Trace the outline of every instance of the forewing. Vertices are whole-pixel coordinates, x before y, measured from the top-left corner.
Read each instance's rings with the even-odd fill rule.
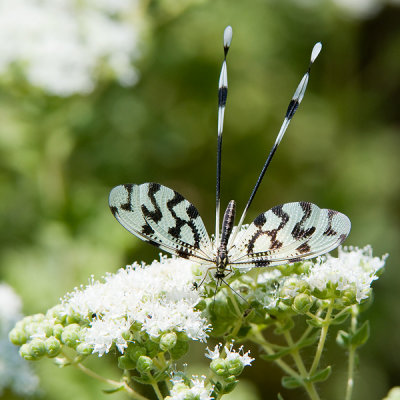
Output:
[[[110,209],[118,221],[129,231],[141,239],[150,243],[166,251],[178,256],[199,261],[211,261],[212,255],[212,247],[203,222],[195,207],[176,192],[164,186],[154,183],[146,183],[141,185],[127,184],[118,186],[112,189],[109,198]]]
[[[271,266],[294,262],[315,257],[326,253],[334,249],[344,241],[350,232],[351,224],[349,218],[343,214],[333,210],[321,209],[312,203],[304,202],[295,202],[277,206],[266,212],[259,215],[247,229],[240,233],[229,251],[230,264],[237,268],[246,268],[256,266]]]

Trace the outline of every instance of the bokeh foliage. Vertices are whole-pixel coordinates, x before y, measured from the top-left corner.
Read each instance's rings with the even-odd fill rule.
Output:
[[[102,82],[91,95],[57,98],[32,87],[15,71],[1,78],[0,105],[0,211],[2,218],[0,230],[0,278],[12,285],[23,298],[27,315],[43,311],[58,302],[60,296],[87,280],[92,273],[97,277],[137,260],[152,261],[159,252],[131,236],[113,218],[107,206],[108,191],[119,183],[156,181],[177,190],[197,206],[210,232],[214,231],[216,116],[217,83],[222,56],[222,32],[226,25],[232,24],[234,36],[228,63],[229,95],[226,114],[223,157],[222,208],[232,198],[242,209],[278,130],[289,100],[308,63],[310,50],[316,41],[323,41],[323,50],[313,69],[307,94],[283,141],[249,212],[248,220],[275,205],[290,201],[305,200],[344,212],[352,221],[352,232],[346,244],[360,246],[371,243],[376,255],[390,253],[386,273],[375,286],[375,302],[369,312],[372,339],[360,353],[360,366],[354,399],[372,400],[384,397],[390,387],[399,384],[400,362],[398,357],[400,320],[398,290],[400,275],[397,263],[400,259],[399,159],[400,137],[399,97],[400,91],[400,7],[387,5],[368,17],[360,18],[346,13],[330,1],[266,1],[232,2],[224,1],[185,2],[152,1],[146,6],[147,29],[137,67],[142,78],[134,88],[124,88],[112,82]],[[99,399],[101,395],[98,386],[75,372],[59,371],[49,365],[41,367],[42,382],[48,398]],[[279,371],[272,367],[269,371],[256,363],[248,372],[263,399],[279,390]],[[326,389],[326,398],[341,398],[343,385],[334,383],[345,376],[344,356],[338,352],[332,335],[331,356],[338,372],[331,386]],[[59,390],[61,384],[76,388],[79,394]],[[295,399],[300,394],[282,391],[285,399]]]

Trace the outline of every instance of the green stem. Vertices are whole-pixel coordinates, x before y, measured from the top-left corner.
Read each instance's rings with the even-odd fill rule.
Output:
[[[348,375],[346,389],[346,393],[345,400],[351,400],[354,384],[354,374],[355,360],[356,348],[350,344],[349,349]],[[357,317],[358,311],[357,306],[352,307],[351,327],[351,331],[355,333],[357,326]]]
[[[354,384],[354,375],[353,377],[354,371],[355,351],[356,351],[354,347],[352,346],[351,345],[349,353],[348,374],[347,384],[346,389],[346,393],[345,400],[351,400]]]
[[[154,391],[156,395],[158,400],[163,400],[163,395],[162,395],[157,383],[154,379],[150,372],[147,374],[150,379],[150,383],[153,388]]]
[[[92,370],[86,367],[80,363],[73,362],[65,353],[63,353],[64,357],[71,362],[71,364],[80,370],[87,375],[102,382],[103,382],[115,387],[124,387],[124,389],[128,394],[132,398],[136,400],[148,400],[147,398],[134,391],[126,382],[122,381],[117,381],[106,378],[96,373]]]
[[[301,379],[300,382],[302,382],[311,400],[319,400],[320,398],[317,392],[313,383],[311,382],[306,382],[309,375],[303,361],[301,357],[298,349],[294,346],[294,342],[291,335],[289,331],[285,331],[284,334],[286,340],[289,346],[292,347],[291,355],[301,375]]]
[[[331,316],[333,309],[333,301],[331,301],[329,305],[322,325],[321,332],[317,349],[312,365],[310,370],[309,375],[313,375],[316,371],[317,370],[325,343],[330,323]]]
[[[271,346],[264,338],[260,332],[254,332],[252,338],[250,335],[249,339],[258,344],[262,346],[265,352],[269,355],[274,355],[275,353]],[[277,359],[273,361],[285,372],[297,380],[301,382],[302,378],[294,369],[290,367],[287,363],[280,359]]]
[[[163,400],[163,397],[159,389],[157,382],[153,381],[151,384],[155,392],[157,397],[159,400]]]

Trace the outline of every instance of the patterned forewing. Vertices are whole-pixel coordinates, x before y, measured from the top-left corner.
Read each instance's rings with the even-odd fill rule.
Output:
[[[162,232],[161,233],[152,227],[145,218],[142,211],[142,204],[140,198],[141,185],[129,184],[120,185],[112,189],[109,196],[109,206],[115,218],[130,232],[141,239],[172,254],[180,256],[183,251],[182,248],[184,244],[178,246],[176,242]],[[189,243],[186,250],[186,255],[189,251],[193,254],[190,258],[199,260],[199,255],[194,251]]]
[[[162,238],[168,241],[170,246],[176,248],[177,254],[182,257],[189,258],[192,256],[196,256],[205,260],[209,261],[213,260],[212,246],[207,232],[203,222],[196,208],[179,193],[162,185],[155,183],[145,183],[140,186],[140,201],[142,214],[146,221],[155,232]]]
[[[239,234],[231,250],[229,256],[230,263],[237,268],[246,268],[254,266],[269,266],[278,265],[289,262],[294,262],[314,257],[326,253],[341,244],[349,234],[351,225],[349,219],[343,214],[332,210],[322,209],[312,203],[304,202],[295,202],[278,206],[258,216],[249,227]]]
[[[109,206],[112,213],[117,220],[130,232],[141,239],[146,241],[150,240],[153,233],[154,233],[143,217],[139,203],[139,185],[129,184],[115,186],[111,191],[109,197]]]

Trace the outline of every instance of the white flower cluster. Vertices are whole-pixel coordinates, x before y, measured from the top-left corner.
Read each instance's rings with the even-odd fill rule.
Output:
[[[116,274],[106,276],[103,282],[92,282],[84,289],[76,290],[65,298],[63,302],[64,312],[69,315],[78,315],[82,318],[90,320],[90,316],[95,316],[85,334],[85,343],[90,344],[96,352],[102,355],[110,349],[114,342],[122,353],[127,346],[127,342],[124,335],[134,323],[140,324],[141,330],[146,332],[154,338],[168,331],[183,332],[191,339],[205,341],[209,327],[205,318],[201,317],[201,312],[194,309],[195,305],[201,300],[200,291],[191,289],[195,278],[192,273],[193,263],[183,259],[162,257],[160,261],[155,261],[150,265],[140,265],[136,263],[124,269],[120,269]]]
[[[136,82],[137,74],[130,64],[138,55],[138,38],[141,27],[137,20],[139,16],[139,0],[119,0],[107,1],[83,0],[78,2],[70,0],[0,0],[0,74],[7,72],[10,66],[16,64],[23,68],[27,79],[32,85],[37,86],[53,95],[66,96],[74,94],[84,94],[92,91],[96,83],[99,67],[105,64],[121,84],[130,85]],[[129,22],[121,14],[137,19]]]
[[[363,248],[351,247],[338,247],[338,258],[328,255],[320,257],[315,261],[309,261],[303,262],[302,267],[303,272],[296,274],[282,273],[279,269],[265,271],[258,276],[257,281],[260,285],[255,293],[256,299],[268,309],[274,309],[282,301],[292,300],[302,293],[310,293],[314,296],[323,298],[335,292],[335,296],[345,296],[351,293],[357,303],[370,296],[372,282],[378,278],[379,274],[385,263],[387,255],[380,257],[373,257],[371,245]]]
[[[190,383],[190,387],[185,385],[182,378],[176,376],[171,379],[173,386],[170,392],[170,396],[167,397],[166,400],[184,400],[188,399],[205,400],[212,400],[211,393],[212,389],[207,389],[205,386],[205,376],[200,377],[192,376]]]
[[[21,300],[13,290],[8,285],[1,283],[0,286],[0,397],[4,389],[9,388],[16,394],[20,396],[26,396],[34,394],[37,390],[39,381],[37,376],[31,370],[26,362],[19,356],[17,348],[11,344],[8,338],[8,332],[21,317]]]
[[[321,257],[311,270],[305,280],[310,286],[311,290],[316,289],[322,291],[329,285],[334,285],[338,291],[342,292],[348,290],[355,291],[357,303],[369,296],[372,282],[378,278],[377,274],[384,266],[387,256],[386,254],[381,258],[377,257],[373,257],[371,246],[367,246],[361,249],[354,247],[344,247],[338,249],[338,259],[329,255]]]
[[[222,357],[226,361],[236,360],[239,359],[243,366],[249,366],[253,360],[255,359],[249,356],[250,351],[244,353],[242,345],[237,352],[233,348],[233,343],[231,343],[229,347],[224,346],[224,351],[225,355]],[[212,360],[216,359],[221,358],[221,352],[222,344],[217,344],[213,350],[207,349],[206,357],[210,358]]]

